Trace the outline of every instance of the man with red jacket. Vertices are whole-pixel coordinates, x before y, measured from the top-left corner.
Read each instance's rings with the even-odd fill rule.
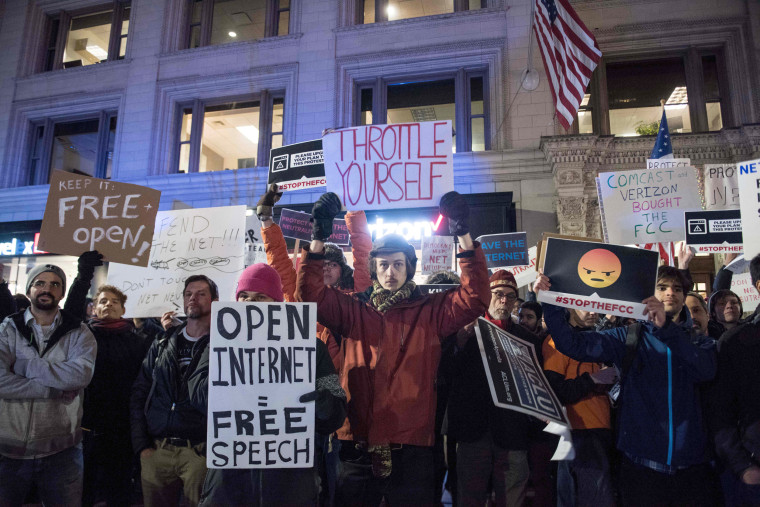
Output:
[[[441,214],[449,218],[451,232],[458,236],[461,247],[459,254],[462,284],[459,288],[442,293],[422,295],[412,280],[417,260],[413,247],[400,236],[388,235],[376,241],[370,254],[370,271],[374,285],[359,299],[325,285],[323,280],[324,240],[332,233],[332,221],[341,209],[340,199],[333,193],[324,194],[314,206],[312,242],[309,250],[303,254],[298,276],[297,299],[318,303],[318,320],[334,331],[377,348],[377,359],[370,367],[370,383],[366,392],[352,391],[352,399],[369,400],[368,411],[353,416],[365,419],[352,424],[357,467],[345,467],[338,494],[351,505],[379,505],[383,497],[390,506],[402,504],[433,505],[434,473],[433,461],[434,425],[436,398],[434,383],[441,351],[440,339],[452,334],[485,312],[490,297],[485,259],[480,247],[471,240],[468,228],[468,207],[461,195],[453,192],[442,197],[440,205]]]

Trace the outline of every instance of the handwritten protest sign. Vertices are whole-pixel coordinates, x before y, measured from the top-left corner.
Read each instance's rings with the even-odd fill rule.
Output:
[[[533,246],[528,249],[528,265],[514,266],[505,268],[515,276],[515,280],[518,288],[522,287],[534,282],[536,278],[537,247]]]
[[[526,232],[519,232],[515,233],[511,233],[484,235],[477,238],[485,255],[488,268],[496,268],[521,265],[524,266],[529,264],[527,237]]]
[[[268,184],[277,183],[280,190],[293,190],[323,186],[326,184],[322,144],[322,139],[298,143],[271,149],[269,169]]]
[[[538,360],[532,344],[509,333],[481,317],[475,327],[478,343],[494,405],[530,415],[540,419],[553,421],[565,426],[569,426],[569,422],[561,404],[554,393],[543,373],[541,364]]]
[[[685,212],[686,234],[686,243],[700,253],[737,253],[742,252],[742,224],[739,210],[712,210],[709,211]]]
[[[743,235],[744,253],[746,258],[751,259],[760,252],[760,234],[756,233],[760,230],[760,159],[738,163],[739,174],[738,175],[741,215],[743,230],[748,232]]]
[[[647,159],[646,164],[647,169],[665,169],[680,168],[687,167],[691,165],[689,158],[660,158],[658,159]]]
[[[697,211],[702,209],[695,169],[691,167],[680,167],[676,169],[659,169],[601,173],[597,179],[597,183],[605,242],[623,245],[662,242],[676,242],[685,239],[684,223],[681,216],[684,211]]]
[[[246,232],[245,243],[246,249],[244,266],[247,267],[256,263],[267,263],[265,247],[261,233],[261,225],[260,221],[255,213],[250,214],[246,213]]]
[[[314,402],[299,402],[299,396],[315,391],[315,377],[317,369],[316,303],[252,303],[214,302],[212,306],[208,385],[207,464],[209,468],[306,468],[314,466],[315,432]]]
[[[216,283],[219,289],[220,300],[233,299],[238,276],[244,268],[245,248],[245,206],[226,207],[162,211],[157,214],[149,264],[146,268],[116,264],[109,265],[108,283],[122,290],[128,297],[126,304],[126,317],[156,317],[169,310],[183,311],[182,293],[185,281],[190,275],[201,274],[206,275]]]
[[[310,223],[311,214],[282,208],[279,224],[283,234],[286,237],[307,241],[311,241],[312,224]],[[348,228],[345,219],[334,219],[333,224],[333,232],[327,241],[340,245],[350,245]]]
[[[160,199],[160,191],[142,186],[89,177],[62,171],[53,171],[47,203],[43,218],[38,246],[43,250],[60,254],[79,255],[85,251],[98,250],[107,261],[143,266],[147,266],[155,219]]]
[[[742,302],[742,308],[744,312],[754,312],[760,302],[760,294],[754,286],[753,286],[750,272],[745,273],[737,274],[733,275],[730,289],[739,296]]]
[[[544,273],[550,278],[551,290],[538,292],[537,300],[563,307],[633,318],[642,318],[645,306],[640,302],[654,294],[659,258],[659,253],[632,247],[552,238],[548,238],[543,267]]]
[[[453,236],[427,236],[422,238],[421,253],[422,274],[431,274],[438,271],[445,270],[451,271],[452,267],[452,261],[454,253],[454,240]]]
[[[327,134],[323,139],[327,191],[335,192],[348,210],[367,210],[437,206],[441,196],[454,189],[451,120],[428,122],[362,126],[338,130]]]
[[[705,164],[703,172],[705,206],[707,210],[735,209],[739,209],[739,197],[738,176],[736,168],[733,164]]]

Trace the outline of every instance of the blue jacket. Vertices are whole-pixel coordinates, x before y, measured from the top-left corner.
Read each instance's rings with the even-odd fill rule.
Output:
[[[707,462],[707,436],[702,417],[698,383],[710,380],[715,376],[717,363],[715,341],[709,337],[692,335],[692,322],[688,311],[684,308],[680,324],[669,323],[658,329],[650,322],[643,322],[636,355],[623,383],[618,416],[617,448],[631,456],[650,460],[676,468]],[[573,330],[564,318],[564,309],[550,304],[543,304],[544,317],[557,349],[572,358],[584,362],[613,362],[620,370],[625,355],[627,327],[615,328],[599,332]]]

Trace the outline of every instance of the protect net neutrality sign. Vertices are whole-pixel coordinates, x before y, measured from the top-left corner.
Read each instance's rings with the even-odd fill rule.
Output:
[[[313,402],[300,402],[298,397],[315,390],[316,360],[316,303],[258,303],[214,302],[212,306],[208,386],[207,467],[212,468],[308,468],[314,466],[314,449],[315,415]]]

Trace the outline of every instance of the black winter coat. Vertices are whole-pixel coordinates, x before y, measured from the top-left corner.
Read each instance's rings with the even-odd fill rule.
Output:
[[[185,329],[186,323],[168,330],[162,335],[158,336],[151,346],[134,383],[130,406],[131,429],[133,449],[137,453],[154,445],[153,439],[172,437],[187,439],[194,445],[206,441],[206,413],[198,410],[191,404],[188,389],[188,378],[192,375],[209,343],[209,335],[205,335],[194,344],[192,351],[192,359],[185,372],[184,376],[180,377],[177,355],[177,335]]]

